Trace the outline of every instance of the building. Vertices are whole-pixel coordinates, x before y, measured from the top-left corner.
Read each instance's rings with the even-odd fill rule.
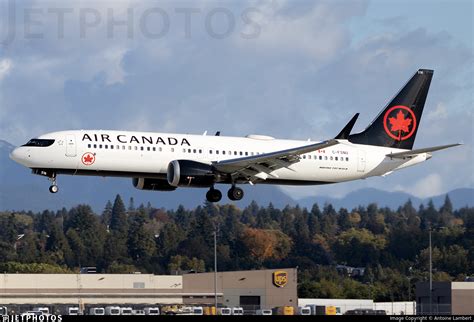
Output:
[[[464,315],[470,315],[474,314],[474,282],[433,282],[431,293],[429,282],[421,282],[416,284],[416,294],[417,314],[441,314]]]
[[[374,305],[373,300],[367,299],[329,299],[309,298],[304,299],[298,299],[298,305],[301,306],[315,305],[320,306],[332,306],[336,307],[337,314],[344,314],[347,310],[364,309],[373,309]]]
[[[17,307],[16,311],[29,309],[34,306],[50,306],[52,311],[64,312],[66,306],[78,306],[84,309],[94,306],[121,305],[127,305],[139,307],[153,305],[176,304],[195,304],[214,305],[216,294],[220,305],[231,307],[240,306],[248,309],[271,308],[278,306],[297,306],[297,269],[289,269],[219,272],[217,276],[217,294],[214,288],[214,273],[199,273],[180,275],[124,274],[0,274],[0,306]]]
[[[258,309],[269,309],[280,306],[292,306],[296,309],[298,305],[297,288],[297,269],[289,268],[289,269],[219,272],[217,278],[217,290],[222,296],[221,302],[224,306],[233,307],[239,306],[249,310]],[[214,284],[214,273],[201,273],[197,274],[189,274],[183,275],[183,282],[187,293],[207,293]],[[186,298],[185,303],[191,300]]]

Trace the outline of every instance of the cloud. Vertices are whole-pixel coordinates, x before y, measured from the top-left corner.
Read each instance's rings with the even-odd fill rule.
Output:
[[[397,12],[396,22],[403,21],[403,29],[390,22],[390,15],[377,17],[368,16],[368,2],[313,1],[201,2],[74,1],[67,4],[73,11],[65,21],[63,40],[58,37],[57,16],[48,13],[47,9],[64,7],[64,2],[53,2],[29,1],[17,4],[20,15],[24,8],[35,6],[43,11],[41,26],[34,30],[44,33],[43,39],[25,39],[20,18],[17,22],[17,39],[1,52],[0,63],[1,97],[0,137],[18,144],[41,133],[70,128],[101,128],[199,133],[221,130],[223,135],[267,134],[280,138],[307,139],[325,139],[335,135],[355,112],[361,112],[355,131],[361,130],[373,119],[386,103],[418,68],[434,68],[435,72],[416,143],[416,148],[464,141],[465,146],[437,154],[427,163],[395,173],[386,178],[373,178],[363,181],[308,188],[284,188],[289,194],[306,195],[317,193],[342,195],[357,188],[374,187],[388,190],[405,186],[406,177],[418,183],[436,172],[441,178],[442,190],[471,185],[473,181],[473,154],[472,97],[473,49],[456,41],[456,35],[446,32],[433,32],[429,25],[412,25]],[[146,10],[156,6],[164,10],[170,19],[168,32],[158,39],[147,38],[140,28],[140,18]],[[236,24],[229,36],[221,39],[211,36],[205,25],[211,11],[221,7],[233,14]],[[116,25],[113,38],[107,36],[108,9],[113,9],[114,20],[126,20],[128,9],[133,9],[133,37],[127,37],[127,27]],[[86,37],[81,38],[81,9],[97,9],[101,18],[101,23],[86,30]],[[252,18],[260,28],[258,35],[249,39],[241,36],[256,30],[255,26],[247,24],[241,17],[245,9],[257,9]],[[192,16],[191,35],[187,38],[184,14],[175,12],[180,8],[196,8],[199,12]],[[356,20],[366,22],[366,27],[375,29],[369,35],[355,34],[351,23]],[[147,27],[156,32],[164,24],[156,14]],[[224,24],[221,15],[215,22],[217,32]],[[379,30],[380,22],[372,22],[386,17],[387,23]]]
[[[441,194],[444,190],[443,187],[442,178],[439,174],[433,173],[419,180],[415,183],[413,185],[405,186],[398,185],[394,190],[399,191],[407,192],[417,197],[421,198],[425,198]]]
[[[13,66],[13,63],[11,59],[6,58],[0,60],[0,81],[4,79],[10,72]]]
[[[296,3],[292,1],[268,1],[251,8],[255,11],[255,15],[249,15],[252,24],[244,24],[241,30],[243,34],[253,34],[247,30],[253,28],[258,30],[258,37],[246,38],[235,36],[234,39],[239,47],[247,50],[254,51],[258,54],[270,56],[274,55],[278,56],[285,55],[302,56],[311,60],[312,64],[318,65],[330,61],[342,51],[349,46],[351,38],[348,23],[354,16],[364,15],[367,5],[367,1],[353,1],[344,3],[325,1]]]

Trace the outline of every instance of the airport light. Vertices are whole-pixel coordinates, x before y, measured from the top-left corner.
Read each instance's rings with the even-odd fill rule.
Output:
[[[432,229],[430,224],[429,229],[429,304],[430,302],[429,309],[429,313],[432,314],[432,241],[431,237]]]
[[[216,223],[214,227],[214,233],[213,231],[214,239],[214,289],[215,305],[216,315],[217,313],[217,307],[218,303],[217,294],[217,238],[218,228],[218,224]]]

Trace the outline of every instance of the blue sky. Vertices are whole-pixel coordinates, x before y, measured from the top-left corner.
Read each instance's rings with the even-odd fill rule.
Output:
[[[1,1],[0,50],[0,138],[18,145],[42,133],[66,129],[94,128],[194,133],[221,131],[225,135],[268,134],[279,138],[306,139],[325,139],[335,135],[354,113],[361,112],[355,131],[362,130],[415,71],[419,68],[433,68],[435,73],[415,145],[419,147],[461,142],[466,145],[447,152],[441,152],[424,164],[385,177],[322,187],[282,187],[293,198],[316,194],[340,196],[362,187],[407,191],[421,197],[439,194],[458,187],[474,187],[473,148],[473,1],[254,1],[97,1]]]

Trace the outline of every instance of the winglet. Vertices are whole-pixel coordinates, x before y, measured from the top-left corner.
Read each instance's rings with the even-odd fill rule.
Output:
[[[359,113],[356,113],[353,117],[342,130],[335,138],[336,139],[342,139],[346,140],[348,139],[354,125],[359,115]]]

